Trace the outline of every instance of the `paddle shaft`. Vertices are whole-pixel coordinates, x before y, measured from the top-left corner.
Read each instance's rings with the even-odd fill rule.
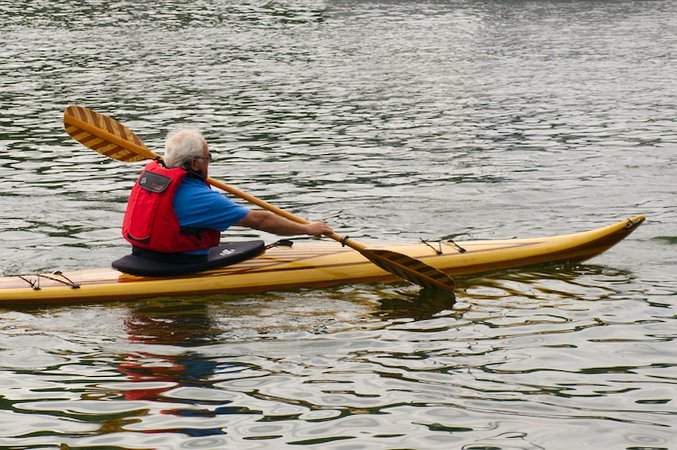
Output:
[[[135,153],[144,156],[148,159],[162,159],[161,157],[146,147],[124,139],[114,134],[109,131],[93,125],[74,116],[69,116],[67,120],[70,125],[74,125],[84,130],[97,135],[101,139],[126,148]],[[310,222],[289,212],[268,203],[252,195],[242,191],[230,185],[211,178],[206,178],[207,183],[219,189],[234,195],[246,201],[299,224],[308,224]],[[352,248],[357,251],[362,252],[366,247],[358,243],[348,240],[334,232],[327,236]]]
[[[250,203],[254,204],[275,214],[283,217],[293,222],[301,224],[309,224],[310,222],[285,210],[270,204],[252,195],[242,191],[230,185],[211,178],[207,178],[206,181],[211,185],[219,189],[234,195]],[[327,236],[352,248],[358,251],[364,250],[367,247],[347,239],[335,233],[332,233]]]

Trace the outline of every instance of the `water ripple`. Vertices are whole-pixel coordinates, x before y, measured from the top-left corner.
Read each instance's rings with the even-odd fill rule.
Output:
[[[0,140],[0,273],[106,266],[129,250],[118,233],[128,192],[140,166],[105,159],[74,142],[64,133],[61,114],[66,105],[77,102],[114,116],[134,130],[149,147],[161,151],[165,132],[184,124],[201,127],[216,157],[211,174],[306,218],[329,218],[338,230],[354,237],[399,241],[528,237],[589,229],[640,212],[650,219],[629,239],[592,263],[543,267],[458,280],[458,303],[403,285],[360,285],[234,297],[218,295],[202,299],[151,299],[137,303],[0,310],[0,446],[10,448],[204,449],[225,448],[461,448],[465,449],[674,448],[675,442],[674,265],[674,186],[677,151],[674,76],[674,2],[525,2],[292,2],[162,2],[1,2]],[[249,231],[233,230],[228,237],[252,237]]]

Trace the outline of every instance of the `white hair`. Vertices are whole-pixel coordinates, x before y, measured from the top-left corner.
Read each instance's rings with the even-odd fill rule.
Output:
[[[181,167],[185,164],[196,158],[203,157],[204,145],[207,143],[200,131],[196,129],[182,129],[170,133],[166,138],[165,145],[164,161],[166,166],[170,168],[177,167]]]

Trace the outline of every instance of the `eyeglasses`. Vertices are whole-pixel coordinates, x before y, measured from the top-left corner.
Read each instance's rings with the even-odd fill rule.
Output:
[[[207,157],[198,156],[200,157],[195,157],[192,159],[205,159],[211,162],[213,161],[213,157],[211,153],[210,154],[209,152]]]

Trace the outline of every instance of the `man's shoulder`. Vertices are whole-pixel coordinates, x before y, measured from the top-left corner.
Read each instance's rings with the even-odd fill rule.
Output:
[[[210,202],[217,201],[219,196],[217,192],[212,190],[206,183],[198,179],[185,177],[182,181],[177,190],[175,196],[175,203],[177,202],[183,205],[189,205],[197,203],[200,203],[200,206],[204,206],[202,202]]]
[[[206,191],[211,191],[210,186],[203,181],[197,178],[193,177],[186,176],[182,181],[179,189],[183,190]]]

